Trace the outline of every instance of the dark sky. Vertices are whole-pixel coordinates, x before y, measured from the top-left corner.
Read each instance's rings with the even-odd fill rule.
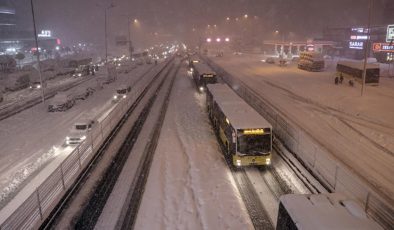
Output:
[[[114,0],[115,7],[108,11],[109,33],[112,40],[116,36],[127,33],[127,18],[138,18],[141,22],[141,27],[133,31],[133,37],[136,43],[141,43],[155,31],[164,37],[170,34],[181,39],[187,35],[192,27],[200,28],[208,24],[218,24],[228,16],[233,18],[245,14],[258,16],[260,20],[259,26],[268,30],[277,29],[296,32],[300,35],[307,36],[318,36],[324,26],[344,26],[365,24],[367,19],[366,15],[367,11],[368,0],[210,0]],[[100,43],[104,41],[104,7],[110,4],[111,0],[34,0],[38,29],[50,29],[66,43],[74,43],[81,41]],[[20,25],[31,28],[30,0],[14,0]],[[375,0],[375,14],[374,21],[379,24],[383,3],[391,0]]]

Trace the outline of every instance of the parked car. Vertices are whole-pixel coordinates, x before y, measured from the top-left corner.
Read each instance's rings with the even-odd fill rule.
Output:
[[[267,58],[266,58],[265,62],[269,64],[275,64],[275,59],[273,57],[269,57]]]
[[[66,111],[67,110],[71,108],[75,103],[74,96],[72,93],[62,92],[58,92],[54,97],[49,103],[48,106],[48,112]]]

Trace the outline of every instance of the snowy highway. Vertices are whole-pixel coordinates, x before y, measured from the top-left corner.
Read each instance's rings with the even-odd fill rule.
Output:
[[[37,105],[0,122],[0,144],[2,161],[0,167],[1,177],[0,181],[1,201],[2,207],[33,177],[44,167],[54,160],[59,158],[63,159],[73,150],[72,146],[67,147],[64,145],[65,139],[74,122],[80,118],[86,116],[96,117],[96,119],[108,112],[112,109],[115,104],[110,101],[119,83],[126,82],[132,82],[152,67],[148,65],[137,68],[127,75],[120,75],[117,81],[111,84],[104,86],[104,90],[97,89],[95,93],[83,101],[77,101],[76,105],[66,112],[47,113],[47,103]],[[76,87],[92,87],[96,88],[97,83],[94,77]]]
[[[390,105],[394,97],[392,89],[394,82],[389,78],[382,78],[379,87],[367,86],[365,97],[360,97],[360,86],[334,85],[334,73],[332,69],[325,72],[312,73],[300,70],[293,64],[286,67],[279,67],[278,65],[262,63],[263,55],[251,55],[247,54],[236,56],[230,54],[222,58],[211,58],[229,73],[244,83],[256,94],[268,101],[291,122],[301,127],[332,155],[340,164],[344,164],[353,173],[364,180],[367,186],[383,198],[388,206],[393,206],[394,181],[392,176],[394,172],[394,160],[393,156],[394,148],[394,125],[393,121],[394,111]],[[307,148],[302,151],[315,153],[317,147],[301,136],[296,137]],[[361,200],[365,199],[360,193],[353,190]],[[323,162],[325,156],[319,156]],[[386,219],[390,222],[390,218]]]

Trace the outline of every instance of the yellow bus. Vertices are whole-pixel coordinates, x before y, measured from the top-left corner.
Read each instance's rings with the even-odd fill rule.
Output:
[[[208,113],[213,125],[214,130],[219,137],[219,141],[224,148],[226,157],[230,160],[234,166],[249,166],[253,165],[262,166],[271,164],[272,140],[272,125],[268,122],[231,89],[226,84],[211,84],[207,86],[207,107]]]

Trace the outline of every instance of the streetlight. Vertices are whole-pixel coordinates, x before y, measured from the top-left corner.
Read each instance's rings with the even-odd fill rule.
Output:
[[[205,40],[209,43],[213,40],[211,38],[207,38],[207,40]]]
[[[372,0],[370,0],[369,3],[368,13],[368,17],[367,38],[364,53],[364,61],[363,68],[362,83],[361,92],[361,96],[363,96],[365,89],[366,71],[367,61],[367,57],[369,49],[370,40],[371,28],[372,7]]]
[[[229,38],[225,38],[225,41],[228,42],[231,40]]]
[[[31,0],[32,20],[33,19],[34,34],[35,40],[36,50],[38,66],[39,76],[40,80],[41,90],[42,102],[46,101],[45,100],[45,96],[44,87],[41,70],[40,58],[40,54],[38,42],[38,37],[36,27],[35,17],[34,8],[33,0]]]
[[[219,38],[217,38],[216,41],[219,42],[222,40]]]

